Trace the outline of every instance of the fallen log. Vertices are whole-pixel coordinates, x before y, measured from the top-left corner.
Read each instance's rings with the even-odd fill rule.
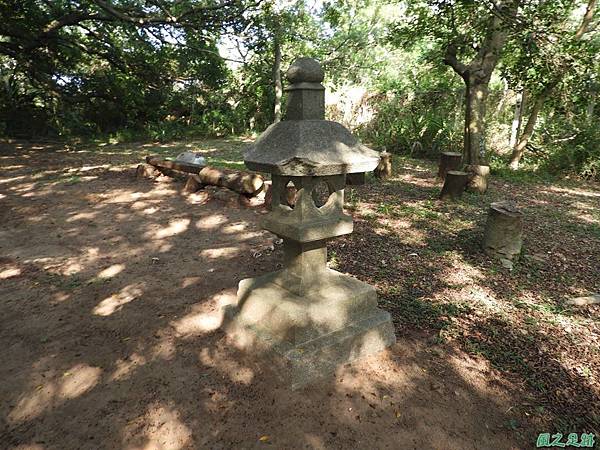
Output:
[[[187,179],[186,183],[183,189],[183,192],[188,193],[194,193],[201,189],[202,189],[203,186],[200,180],[198,175],[189,175]]]
[[[256,195],[263,188],[264,180],[259,174],[228,169],[215,168],[206,166],[198,174],[198,179],[201,184],[225,187],[242,194]]]
[[[160,175],[160,171],[155,167],[151,165],[147,164],[139,164],[136,170],[136,177],[139,178],[147,178],[154,179]]]
[[[589,305],[600,304],[600,294],[596,293],[589,296],[586,296],[574,298],[567,300],[566,304],[577,306],[584,306]]]
[[[287,185],[285,189],[285,195],[283,192],[280,197],[280,205],[284,205],[293,208],[295,207],[297,191],[296,187]],[[265,181],[264,185],[265,195],[264,205],[270,210],[272,209],[272,181]]]
[[[255,195],[259,193],[263,187],[264,181],[260,175],[255,173],[249,172],[203,166],[177,161],[165,160],[156,156],[147,156],[146,160],[148,164],[138,166],[138,176],[143,176],[146,172],[154,174],[159,172],[168,176],[186,181],[184,192],[190,193],[195,192],[205,185],[210,185],[228,188],[240,194]],[[153,167],[157,172],[152,171]]]
[[[440,199],[445,200],[449,199],[454,200],[460,198],[465,190],[468,180],[468,175],[466,172],[458,171],[447,171],[444,184],[440,193]]]
[[[445,180],[447,172],[452,170],[453,171],[460,170],[462,155],[461,153],[451,152],[441,152],[438,173],[438,179]]]

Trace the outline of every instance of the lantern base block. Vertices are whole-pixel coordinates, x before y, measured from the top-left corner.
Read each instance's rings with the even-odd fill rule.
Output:
[[[290,384],[292,389],[297,389],[317,379],[332,373],[342,364],[376,353],[395,343],[394,330],[389,313],[377,308],[377,298],[373,287],[352,277],[327,269],[322,274],[322,280],[314,290],[300,297],[277,284],[278,271],[258,278],[242,280],[239,285],[237,303],[226,308],[226,330],[242,347],[265,354],[274,359],[276,373],[283,382]]]

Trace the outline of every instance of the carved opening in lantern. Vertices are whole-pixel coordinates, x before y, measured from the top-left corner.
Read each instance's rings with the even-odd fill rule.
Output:
[[[313,188],[312,193],[313,204],[318,208],[321,208],[326,205],[335,190],[333,188],[330,183],[324,180],[320,180]]]
[[[284,186],[279,193],[279,203],[292,209],[294,209],[296,203],[297,197],[297,193],[298,189],[292,180],[288,179]]]

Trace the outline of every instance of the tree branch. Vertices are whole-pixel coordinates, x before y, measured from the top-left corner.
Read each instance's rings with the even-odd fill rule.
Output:
[[[457,49],[455,44],[451,43],[446,47],[446,51],[443,60],[444,64],[448,65],[453,68],[453,70],[463,78],[465,77],[469,70],[469,66],[459,61],[457,57]]]
[[[579,28],[578,29],[575,34],[575,39],[580,39],[588,30],[593,18],[595,11],[597,0],[589,0],[585,13]]]

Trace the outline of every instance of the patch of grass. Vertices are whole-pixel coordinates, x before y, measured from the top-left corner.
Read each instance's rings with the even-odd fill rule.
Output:
[[[328,264],[330,268],[335,270],[339,268],[339,262],[337,254],[335,250],[329,250],[328,253]]]
[[[439,212],[435,211],[423,206],[419,205],[415,206],[409,205],[399,205],[396,210],[402,215],[414,218],[425,219],[437,219],[442,216]]]
[[[247,170],[242,160],[238,161],[232,161],[221,158],[211,157],[207,157],[207,164],[211,166],[239,170]]]
[[[59,181],[67,185],[73,185],[77,184],[81,182],[81,178],[82,177],[74,175],[76,176],[72,176],[59,180]]]
[[[377,210],[378,213],[388,216],[393,216],[394,214],[394,206],[383,202],[378,205]]]

